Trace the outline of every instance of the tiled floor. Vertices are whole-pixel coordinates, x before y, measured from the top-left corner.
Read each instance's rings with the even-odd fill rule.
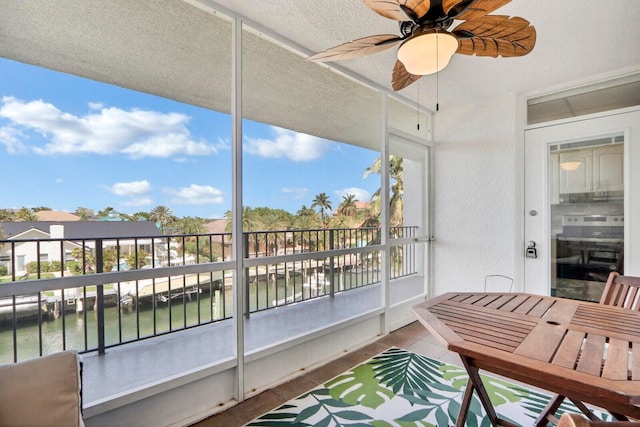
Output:
[[[192,427],[228,427],[241,426],[268,411],[273,409],[305,392],[385,350],[390,347],[395,346],[460,366],[460,360],[457,355],[448,351],[431,336],[421,324],[415,322],[382,338],[376,342],[348,354],[328,364],[272,389],[268,390],[229,409],[193,425]]]

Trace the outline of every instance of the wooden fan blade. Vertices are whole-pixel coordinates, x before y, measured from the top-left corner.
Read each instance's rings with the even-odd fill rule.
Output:
[[[475,0],[470,5],[466,6],[459,11],[453,10],[453,14],[446,13],[451,17],[460,20],[474,20],[489,14],[499,8],[502,7],[511,2],[511,0]],[[458,3],[465,3],[463,0]],[[443,0],[443,6],[444,4],[446,0]]]
[[[398,1],[394,0],[364,0],[365,5],[380,15],[386,18],[399,21],[403,21],[407,20],[407,16],[405,14],[402,10]]]
[[[421,18],[429,12],[431,5],[431,0],[397,0],[400,5],[413,11],[417,19]]]
[[[430,0],[364,0],[365,5],[380,15],[387,18],[399,21],[416,20],[422,17],[429,11],[430,5]]]
[[[401,61],[397,60],[394,67],[392,74],[392,87],[394,91],[398,91],[408,86],[422,77],[423,76],[418,75],[414,75],[409,73]]]
[[[524,18],[498,15],[490,15],[477,19],[464,22],[457,27],[453,32],[459,39],[459,46],[457,53],[472,55],[498,57],[513,57],[526,55],[534,48],[536,39],[536,32],[534,27]]]
[[[442,7],[445,14],[449,16],[453,16],[449,13],[452,13],[454,16],[460,13],[453,8],[460,8],[464,7],[464,4],[470,2],[467,0],[442,0]]]
[[[369,36],[339,45],[308,57],[309,61],[324,62],[351,59],[383,51],[395,45],[399,41],[403,39],[399,36],[387,34]]]

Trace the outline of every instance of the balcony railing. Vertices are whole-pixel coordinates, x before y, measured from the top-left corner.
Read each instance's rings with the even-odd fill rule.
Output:
[[[89,239],[83,240],[57,239],[34,239],[0,240],[0,364],[69,349],[104,352],[107,348],[228,319],[232,313],[232,285],[236,279],[245,286],[245,315],[307,300],[326,296],[379,282],[381,278],[382,249],[379,228],[359,228],[248,232],[243,235],[246,250],[241,273],[235,273],[235,263],[231,260],[232,242],[230,233]],[[395,278],[416,273],[415,244],[409,243],[415,235],[417,227],[395,227],[389,234],[403,243],[391,246],[390,277]]]

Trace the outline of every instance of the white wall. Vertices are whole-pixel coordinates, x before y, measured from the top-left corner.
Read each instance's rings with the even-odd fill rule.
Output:
[[[521,191],[518,184],[521,144],[516,124],[519,118],[516,97],[513,93],[457,109],[447,110],[446,106],[434,116],[434,153],[435,157],[434,176],[434,232],[436,240],[433,246],[434,254],[434,270],[433,291],[435,295],[454,290],[482,290],[484,285],[484,276],[488,274],[503,274],[515,276],[520,262],[518,242],[521,220],[520,203]],[[513,290],[521,290],[521,284],[516,281]]]

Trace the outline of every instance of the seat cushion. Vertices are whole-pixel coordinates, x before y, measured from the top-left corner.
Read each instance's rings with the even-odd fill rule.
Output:
[[[66,351],[14,364],[0,366],[0,426],[19,426],[23,427],[32,426],[72,426],[83,427],[81,408],[81,378],[79,358],[75,351]]]

